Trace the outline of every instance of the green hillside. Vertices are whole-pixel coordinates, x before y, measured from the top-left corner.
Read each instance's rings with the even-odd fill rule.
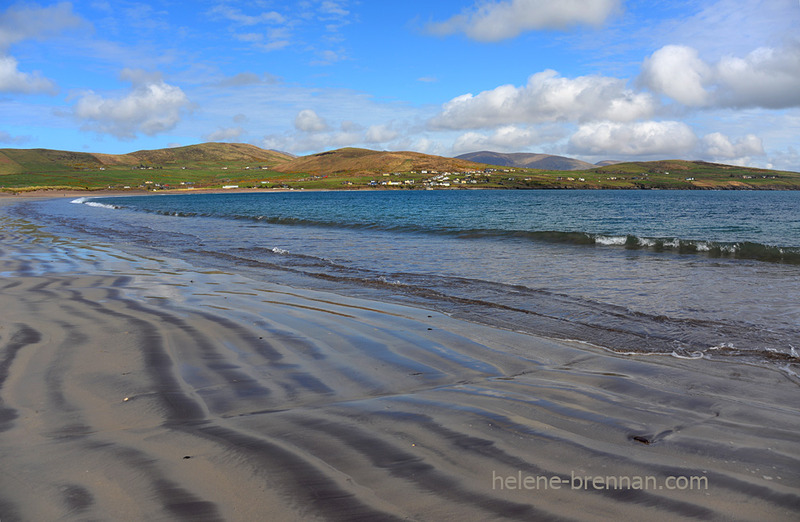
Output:
[[[389,189],[452,188],[492,188],[525,189],[543,188],[588,189],[741,189],[800,190],[800,173],[749,168],[695,161],[678,160],[620,163],[578,171],[551,170],[489,165],[413,152],[393,152],[346,148],[296,158],[288,154],[263,149],[247,144],[207,143],[191,146],[141,151],[117,155],[38,149],[0,149],[0,190],[10,192],[42,189],[113,190],[151,190],[235,187],[242,188],[333,189],[385,188]]]

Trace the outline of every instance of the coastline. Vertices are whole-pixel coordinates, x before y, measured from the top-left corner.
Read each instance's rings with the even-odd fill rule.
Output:
[[[800,512],[800,443],[795,435],[800,422],[797,385],[778,372],[735,363],[611,354],[584,344],[561,342],[471,323],[426,310],[253,281],[231,271],[202,270],[177,260],[140,258],[99,242],[91,244],[47,236],[32,225],[0,215],[0,273],[0,453],[6,473],[0,480],[0,520],[72,518],[250,520],[269,516],[286,520],[416,519],[421,520],[562,518],[584,520],[646,517],[793,520]],[[655,477],[655,488],[599,488],[586,477]],[[701,489],[669,489],[668,478],[695,477]]]

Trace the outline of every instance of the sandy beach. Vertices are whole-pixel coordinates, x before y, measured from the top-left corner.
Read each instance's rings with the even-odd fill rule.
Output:
[[[0,515],[0,520],[571,520],[796,520],[800,515],[800,386],[784,373],[748,365],[656,355],[623,356],[584,343],[557,341],[463,321],[429,310],[256,281],[231,271],[201,269],[176,259],[139,257],[104,244],[53,237],[29,223],[0,214]],[[19,199],[7,197],[0,205],[12,205]]]

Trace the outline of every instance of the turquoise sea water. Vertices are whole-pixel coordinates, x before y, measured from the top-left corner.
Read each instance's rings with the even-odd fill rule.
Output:
[[[170,195],[58,200],[23,205],[20,209],[27,217],[62,232],[101,238],[122,248],[173,256],[205,266],[240,271],[254,278],[377,298],[411,302],[500,327],[588,342],[625,353],[666,353],[681,357],[734,358],[779,366],[789,373],[798,373],[800,341],[800,192],[640,191],[449,191],[297,192]]]

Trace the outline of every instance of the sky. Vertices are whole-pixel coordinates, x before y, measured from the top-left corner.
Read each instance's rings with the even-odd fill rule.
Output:
[[[800,171],[800,0],[558,0],[356,0],[140,1],[9,2],[0,1],[0,148],[43,148],[116,154],[209,142],[240,142],[302,155],[349,146],[381,150],[408,150],[447,156],[482,150],[559,154],[587,161],[685,159]]]

